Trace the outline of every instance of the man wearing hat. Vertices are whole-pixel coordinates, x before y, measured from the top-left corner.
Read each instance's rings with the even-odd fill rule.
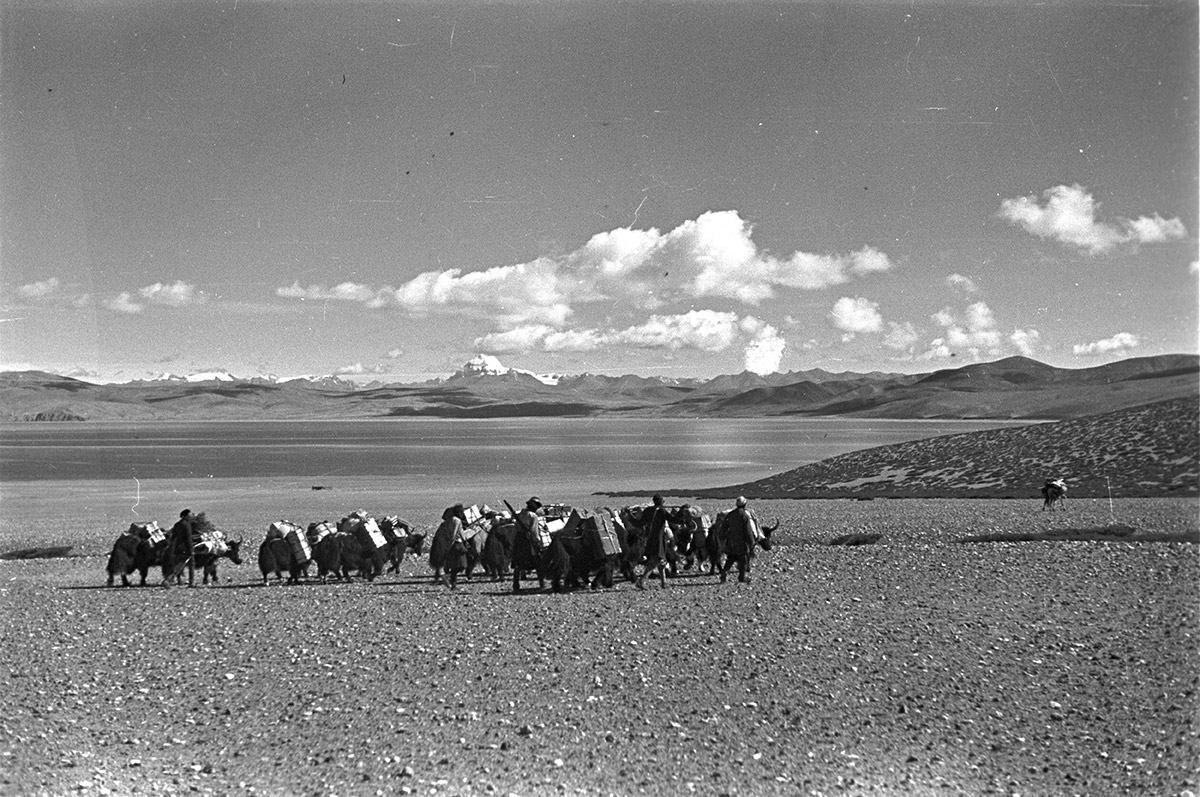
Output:
[[[168,544],[170,553],[171,566],[169,570],[164,566],[164,586],[169,586],[169,582],[181,576],[184,566],[188,571],[188,585],[193,587],[195,572],[195,521],[189,509],[183,509],[180,514],[180,518],[174,525],[170,531]]]
[[[544,524],[544,518],[536,511],[544,506],[537,496],[528,499],[525,507],[517,516],[517,527],[520,533],[528,534],[531,548],[538,554],[543,550]]]
[[[645,589],[645,579],[652,572],[657,572],[662,588],[666,588],[666,571],[668,567],[674,568],[677,557],[674,542],[673,532],[669,524],[669,513],[665,506],[663,497],[659,494],[655,494],[652,499],[652,506],[646,510],[643,516],[642,526],[647,532],[645,551],[645,565],[642,573],[635,583],[639,589]]]
[[[728,572],[732,565],[737,563],[739,582],[750,582],[750,561],[757,543],[757,524],[746,507],[747,502],[745,496],[738,496],[735,502],[735,508],[727,514],[725,521],[726,545],[727,558],[720,572],[720,580],[723,584],[727,579]]]

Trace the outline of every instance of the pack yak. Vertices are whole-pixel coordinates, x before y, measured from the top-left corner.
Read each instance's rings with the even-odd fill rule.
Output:
[[[156,522],[134,523],[115,541],[107,563],[107,586],[113,586],[117,576],[121,578],[122,586],[130,586],[129,576],[135,571],[139,573],[141,587],[146,585],[148,574],[151,568],[161,565],[162,553],[167,544],[166,534]]]

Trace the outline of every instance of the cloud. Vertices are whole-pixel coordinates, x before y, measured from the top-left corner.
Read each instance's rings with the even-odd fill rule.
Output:
[[[545,325],[526,325],[502,332],[490,333],[475,340],[474,346],[480,353],[493,355],[511,353],[522,353],[541,348],[545,339],[555,329]]]
[[[47,279],[18,287],[18,295],[25,298],[43,298],[56,293],[60,287],[60,280],[56,277],[51,277]]]
[[[456,268],[424,272],[398,286],[371,287],[347,283],[332,290],[319,286],[278,288],[276,294],[285,298],[354,300],[375,307],[396,307],[418,315],[437,313],[467,313],[492,321],[500,333],[528,326],[549,326],[562,330],[582,306],[595,302],[626,309],[630,315],[659,311],[670,303],[711,297],[730,299],[753,306],[788,290],[811,290],[844,283],[856,277],[886,271],[894,266],[885,253],[868,246],[847,254],[814,254],[798,252],[781,259],[759,249],[752,239],[752,227],[734,210],[705,213],[666,232],[621,228],[596,234],[578,249],[563,256],[473,271]],[[557,345],[575,347],[595,345],[595,337],[564,335]]]
[[[1109,338],[1085,344],[1077,344],[1073,346],[1073,353],[1077,355],[1096,356],[1125,352],[1137,347],[1140,343],[1138,337],[1130,333],[1120,332]]]
[[[889,322],[888,331],[882,341],[884,346],[897,351],[911,354],[916,343],[920,336],[914,325],[909,322],[900,323]]]
[[[363,303],[370,307],[381,306],[386,302],[386,289],[375,289],[359,283],[343,282],[331,288],[315,285],[301,287],[297,281],[292,286],[276,289],[276,295],[285,298],[291,298],[303,301],[339,301]]]
[[[653,315],[643,324],[629,327],[610,336],[613,342],[631,345],[640,348],[673,350],[686,349],[714,352],[725,350],[735,341],[738,329],[738,319],[735,313],[707,310],[697,310],[678,315]]]
[[[143,311],[143,305],[134,301],[133,296],[127,292],[122,292],[115,297],[102,301],[103,306],[112,311],[125,314],[137,314]]]
[[[1036,330],[1032,329],[1028,330],[1019,329],[1015,329],[1008,339],[1023,356],[1032,357],[1040,345],[1040,333]]]
[[[1081,185],[1059,185],[1043,192],[1044,203],[1039,203],[1037,197],[1031,196],[1003,200],[999,213],[1001,217],[1035,235],[1069,244],[1094,254],[1105,252],[1120,244],[1131,243],[1156,243],[1183,238],[1187,235],[1186,228],[1178,218],[1167,220],[1157,214],[1133,219],[1117,219],[1113,224],[1096,220],[1097,203]]]
[[[948,308],[941,310],[932,316],[933,322],[944,329],[944,335],[933,340],[924,357],[934,359],[949,357],[964,352],[974,357],[984,354],[995,355],[1001,352],[1002,338],[992,311],[983,301],[970,304],[961,318]]]
[[[180,281],[169,284],[157,283],[140,289],[139,294],[147,303],[176,307],[203,304],[208,298],[194,286]]]
[[[395,348],[390,350],[385,354],[388,359],[398,359],[404,355],[403,349],[399,348]]]
[[[985,302],[975,302],[968,307],[964,318],[960,320],[950,317],[948,323],[944,323],[948,341],[952,346],[979,349],[996,350],[1000,344],[1001,339],[993,313]],[[941,321],[947,320],[940,312],[934,319]]]
[[[736,341],[740,329],[738,317],[735,313],[698,310],[678,315],[653,315],[643,323],[620,329],[599,330],[593,329],[562,331],[546,325],[527,325],[501,332],[491,333],[476,339],[473,346],[481,352],[490,354],[527,352],[533,350],[554,351],[593,351],[606,346],[625,345],[640,348],[673,351],[688,349],[711,352],[724,351]]]
[[[743,331],[751,334],[751,339],[747,345],[743,357],[745,370],[761,375],[778,372],[787,343],[775,327],[751,316],[742,320],[740,325]]]
[[[954,288],[961,290],[969,294],[974,294],[979,293],[979,288],[970,278],[960,274],[955,273],[948,276],[946,279],[947,284]]]
[[[878,310],[878,304],[861,297],[841,297],[834,305],[828,316],[831,323],[837,328],[847,333],[849,338],[858,333],[870,333],[882,331],[883,325],[883,319]]]
[[[353,363],[355,364],[339,367],[333,370],[333,375],[338,376],[346,376],[384,373],[383,367],[379,365],[373,366],[365,366],[360,362]]]
[[[587,352],[599,350],[605,345],[605,336],[596,330],[569,330],[549,332],[543,340],[543,347],[546,351],[555,352]]]

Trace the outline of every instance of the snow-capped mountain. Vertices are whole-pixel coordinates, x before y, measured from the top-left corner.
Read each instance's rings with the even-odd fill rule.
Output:
[[[213,381],[230,382],[239,381],[239,377],[224,371],[211,371],[183,375],[168,373],[149,374],[133,381],[156,382],[202,382]]]
[[[451,377],[475,377],[502,376],[512,374],[519,374],[529,376],[547,385],[557,385],[561,379],[560,375],[537,374],[531,371],[504,366],[497,357],[489,355],[479,354],[469,361]]]

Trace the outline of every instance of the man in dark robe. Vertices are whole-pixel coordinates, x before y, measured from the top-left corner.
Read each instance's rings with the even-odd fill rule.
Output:
[[[662,588],[666,588],[666,570],[677,558],[672,531],[669,524],[669,514],[663,503],[663,496],[656,494],[652,498],[653,504],[643,515],[642,526],[647,534],[645,550],[645,565],[642,573],[635,583],[639,589],[645,589],[645,577],[653,571],[657,571]]]
[[[736,563],[740,582],[750,582],[750,565],[758,539],[757,534],[757,524],[746,507],[746,498],[740,495],[736,500],[734,509],[726,515],[724,532],[726,536],[725,541],[727,556],[720,573],[720,580],[723,584],[727,579],[728,570]]]
[[[180,518],[174,525],[169,534],[169,555],[171,563],[171,571],[164,574],[164,586],[169,586],[169,582],[179,577],[186,565],[188,572],[188,586],[194,586],[195,564],[195,535],[194,520],[188,508],[180,512]]]

